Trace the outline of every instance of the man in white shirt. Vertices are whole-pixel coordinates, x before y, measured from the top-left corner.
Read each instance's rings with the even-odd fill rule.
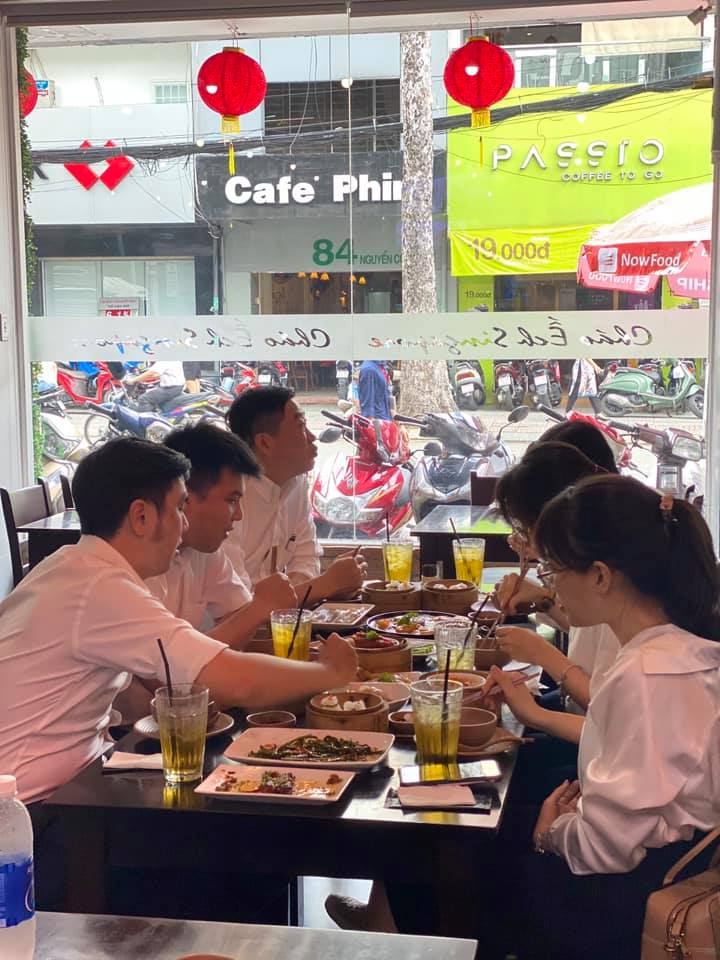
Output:
[[[0,605],[0,769],[17,777],[21,796],[25,801],[41,801],[105,751],[115,695],[128,686],[133,675],[151,682],[161,682],[164,674],[158,639],[162,640],[174,680],[206,685],[218,704],[259,708],[304,698],[354,678],[357,659],[352,647],[335,634],[324,643],[318,663],[303,663],[262,655],[236,652],[177,617],[150,593],[144,581],[167,571],[188,523],[185,516],[187,459],[166,447],[131,438],[118,438],[89,454],[78,467],[72,486],[83,535],[77,544],[64,547],[39,564]]]
[[[314,436],[307,427],[304,415],[293,398],[292,391],[282,387],[261,387],[247,391],[235,399],[228,415],[230,429],[251,447],[263,471],[263,476],[248,479],[245,492],[243,518],[236,525],[226,544],[226,550],[236,570],[252,584],[276,570],[284,570],[300,593],[311,582],[311,600],[354,596],[360,587],[367,568],[362,556],[347,556],[338,559],[321,575],[319,560],[320,550],[311,513],[307,474],[312,470],[317,454]]]
[[[165,439],[165,445],[186,457],[192,467],[187,483],[188,497],[184,507],[187,523],[180,548],[166,573],[146,581],[151,592],[174,614],[236,649],[243,649],[258,627],[267,622],[273,609],[293,607],[297,602],[295,591],[287,577],[279,572],[258,582],[253,593],[235,571],[224,550],[224,542],[243,513],[242,507],[245,482],[260,473],[256,459],[245,443],[231,433],[210,424],[202,423],[174,431]]]
[[[185,379],[183,365],[181,361],[156,361],[147,370],[135,377],[127,379],[129,384],[152,382],[157,381],[157,385],[147,390],[140,398],[137,405],[140,411],[150,411],[179,396],[183,391],[185,384]]]

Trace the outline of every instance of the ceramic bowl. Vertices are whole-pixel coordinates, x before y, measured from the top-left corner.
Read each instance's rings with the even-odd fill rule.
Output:
[[[449,673],[449,679],[461,682],[464,688],[463,697],[463,701],[466,701],[477,696],[484,685],[488,674],[480,672],[459,670],[455,671],[451,670]],[[444,678],[444,671],[435,671],[423,675],[423,677],[434,678]]]
[[[295,714],[288,711],[280,710],[271,710],[251,713],[246,716],[246,721],[249,727],[295,727],[297,722]]]
[[[414,715],[412,710],[401,710],[390,713],[389,718],[389,730],[396,735],[402,737],[412,737],[414,734]]]
[[[459,740],[461,744],[472,747],[477,747],[486,744],[493,736],[497,727],[497,716],[490,711],[484,709],[472,707],[464,707],[461,711]]]

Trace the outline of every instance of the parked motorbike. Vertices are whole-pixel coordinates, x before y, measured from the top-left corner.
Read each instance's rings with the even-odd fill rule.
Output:
[[[233,362],[226,362],[222,364],[220,386],[228,393],[235,395],[239,395],[247,390],[258,386],[258,380],[254,369],[247,364],[237,361]]]
[[[33,399],[40,407],[40,418],[42,427],[43,447],[43,461],[58,464],[68,478],[72,477],[77,465],[90,450],[87,446],[74,421],[67,416],[61,389],[39,395]]]
[[[287,387],[289,379],[288,370],[284,363],[277,361],[260,362],[256,366],[256,374],[258,386],[280,386]]]
[[[336,389],[338,400],[347,401],[349,398],[349,389],[353,376],[353,362],[345,360],[336,360]]]
[[[502,409],[511,410],[523,403],[527,390],[527,376],[524,370],[522,361],[500,361],[495,363],[494,370],[495,388],[497,405]]]
[[[65,402],[70,405],[85,405],[89,399],[99,403],[104,402],[112,391],[118,387],[124,372],[121,364],[109,364],[101,361],[95,364],[88,365],[86,370],[79,369],[70,364],[57,363],[57,380],[58,388],[63,391],[66,397]]]
[[[618,367],[615,373],[610,369],[599,387],[598,395],[602,412],[609,417],[627,416],[644,412],[656,413],[681,414],[688,410],[699,418],[703,418],[704,400],[704,390],[697,382],[694,374],[683,360],[672,360],[672,366],[678,371],[676,392],[668,395],[658,394],[655,380],[646,372],[640,369]]]
[[[350,455],[338,454],[321,467],[314,481],[311,493],[312,509],[319,537],[347,537],[354,533],[374,537],[385,534],[386,523],[391,534],[402,527],[411,518],[410,487],[411,468],[408,463],[411,453],[406,431],[396,422],[371,419],[355,414],[345,417],[323,409],[323,414],[331,424],[318,435],[319,442],[328,443],[344,438],[354,445],[356,452]]]
[[[105,404],[98,404],[90,400],[87,405],[93,412],[87,417],[84,427],[84,433],[87,444],[93,448],[114,437],[123,436],[133,436],[159,443],[164,440],[177,424],[173,424],[154,412],[140,412],[127,404],[127,395],[122,391],[118,391]]]
[[[556,362],[539,359],[533,359],[526,362],[528,392],[533,395],[536,403],[549,403],[554,407],[559,405],[561,401],[561,386]]]
[[[477,409],[485,403],[486,397],[486,392],[483,373],[480,365],[477,361],[460,360],[448,362],[448,372],[454,395],[455,401],[459,408]]]
[[[428,443],[419,457],[414,460],[410,489],[413,512],[416,520],[420,521],[438,505],[462,505],[471,503],[471,474],[486,477],[499,477],[513,465],[515,457],[502,441],[502,434],[509,425],[523,420],[529,413],[528,407],[519,406],[509,414],[507,422],[493,438],[477,416],[457,412],[445,414],[428,414],[421,418],[396,417],[399,422],[419,425],[423,436],[435,436],[439,440]]]
[[[573,409],[568,415],[544,404],[537,404],[536,409],[558,422],[583,422],[591,425],[601,432],[611,449],[618,469],[622,472],[639,471],[632,461],[632,452],[631,448],[622,435],[605,421],[590,415],[582,414]]]

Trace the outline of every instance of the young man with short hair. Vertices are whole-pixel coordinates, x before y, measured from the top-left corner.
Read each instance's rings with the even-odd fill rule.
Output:
[[[311,511],[307,475],[312,470],[317,454],[314,436],[307,426],[305,416],[293,398],[293,391],[282,387],[259,387],[245,392],[234,401],[228,414],[228,423],[232,431],[250,446],[264,473],[259,477],[249,479],[246,485],[243,515],[228,539],[226,550],[237,571],[253,584],[276,569],[285,570],[299,593],[308,582],[312,584],[310,599],[315,600],[356,595],[366,571],[366,564],[362,556],[347,556],[338,559],[321,575],[319,560],[320,550]]]
[[[218,704],[259,708],[305,698],[355,677],[357,658],[351,646],[334,634],[322,646],[319,663],[305,663],[234,651],[172,614],[148,589],[144,580],[166,573],[186,530],[186,481],[190,466],[185,457],[167,447],[132,438],[117,438],[88,455],[78,467],[72,486],[83,535],[78,543],[62,548],[35,567],[0,606],[0,769],[17,777],[22,799],[32,802],[44,799],[107,750],[115,696],[129,685],[132,676],[162,683],[164,672],[158,640],[162,641],[174,681],[204,684]]]
[[[269,621],[271,610],[292,607],[297,603],[295,591],[287,576],[277,573],[259,581],[252,592],[235,571],[224,549],[224,542],[241,516],[246,478],[258,476],[260,471],[255,457],[245,443],[228,431],[206,423],[201,423],[171,432],[164,442],[166,446],[187,458],[191,466],[184,509],[187,521],[181,544],[167,572],[146,582],[152,593],[175,615],[189,621],[191,625],[236,649],[242,649],[260,626]]]

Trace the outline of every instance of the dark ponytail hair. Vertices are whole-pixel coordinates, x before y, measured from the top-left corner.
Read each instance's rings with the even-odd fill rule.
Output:
[[[534,527],[546,503],[569,486],[587,476],[591,476],[598,471],[599,467],[575,447],[561,442],[536,442],[528,447],[522,459],[500,478],[496,490],[496,501],[505,520],[512,525],[519,525],[527,531]]]
[[[541,555],[557,568],[585,572],[597,560],[625,576],[639,593],[656,601],[675,625],[703,637],[720,641],[720,618],[718,610],[720,577],[709,530],[697,509],[682,500],[668,500],[668,510],[660,509],[664,498],[654,490],[631,478],[615,476],[600,476],[584,480],[553,499],[543,510],[534,532],[535,541]]]

